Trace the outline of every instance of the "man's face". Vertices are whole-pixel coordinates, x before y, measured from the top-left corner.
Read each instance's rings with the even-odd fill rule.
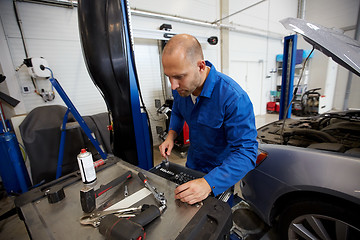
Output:
[[[196,90],[196,88],[200,87],[201,83],[200,69],[197,64],[189,61],[183,56],[174,54],[168,55],[163,55],[162,60],[164,73],[168,76],[171,86],[172,90],[177,90],[180,96],[184,97],[188,96]]]

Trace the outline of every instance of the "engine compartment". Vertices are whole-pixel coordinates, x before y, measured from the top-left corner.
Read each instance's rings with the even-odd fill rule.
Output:
[[[284,120],[280,120],[266,125],[258,129],[258,138],[259,142],[263,143],[283,145],[289,145],[306,148],[312,148],[329,151],[338,152],[360,157],[360,111],[348,111],[342,112],[326,113],[321,115],[296,119],[286,119],[284,127],[283,126]]]

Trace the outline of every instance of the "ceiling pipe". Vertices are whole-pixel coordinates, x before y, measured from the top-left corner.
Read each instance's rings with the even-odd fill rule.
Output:
[[[268,1],[266,0],[262,0],[258,2],[247,7],[233,13],[229,15],[217,20],[211,23],[214,23],[212,24],[217,23],[221,21],[237,14],[244,11],[249,9],[265,1]]]
[[[71,0],[18,0],[16,1],[23,2],[32,3],[44,5],[53,6],[61,7],[72,8],[77,7],[77,1]]]
[[[131,9],[131,14],[138,15],[136,16],[150,17],[155,18],[168,20],[178,22],[190,24],[200,26],[214,28],[218,28],[218,25],[209,23],[209,22],[198,20],[188,18],[180,17],[169,15],[151,12],[149,11],[140,10],[136,9]]]
[[[305,12],[306,4],[306,0],[298,0],[298,9],[297,18],[304,19],[305,19]]]
[[[180,17],[157,13],[141,10],[135,9],[131,9],[131,14],[138,16],[155,18],[167,20],[177,22],[188,24],[190,24],[198,26],[219,29],[223,28],[228,29],[232,31],[237,32],[249,34],[257,36],[274,38],[275,39],[282,39],[283,35],[273,32],[266,32],[266,30],[251,28],[247,26],[243,26],[241,25],[212,23],[204,21]],[[238,29],[237,27],[248,28],[246,29]]]

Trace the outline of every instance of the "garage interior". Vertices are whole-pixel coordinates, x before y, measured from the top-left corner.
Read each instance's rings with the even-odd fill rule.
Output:
[[[13,201],[24,193],[43,186],[79,169],[76,156],[84,145],[96,161],[104,158],[103,152],[125,159],[133,159],[133,153],[126,151],[126,146],[135,142],[139,133],[150,135],[150,142],[141,143],[148,149],[136,149],[139,160],[127,161],[140,169],[148,170],[162,163],[164,159],[159,152],[159,145],[165,140],[168,129],[171,93],[170,84],[164,73],[161,62],[163,44],[176,34],[185,33],[195,36],[201,44],[205,59],[211,61],[217,70],[233,78],[247,93],[253,105],[256,128],[284,118],[284,106],[279,107],[283,98],[282,89],[284,51],[285,37],[296,34],[283,26],[279,21],[288,18],[298,18],[330,28],[338,29],[343,34],[359,42],[360,0],[320,0],[316,1],[296,0],[260,0],[254,1],[218,0],[198,1],[188,0],[175,2],[160,0],[151,1],[139,0],[126,0],[131,21],[129,25],[132,37],[127,43],[132,44],[133,60],[136,65],[135,73],[138,82],[124,84],[137,84],[139,92],[136,98],[138,115],[131,115],[135,120],[146,111],[148,121],[140,119],[137,124],[150,127],[134,131],[136,137],[110,136],[108,131],[110,107],[104,99],[104,91],[94,79],[94,73],[87,61],[93,46],[84,47],[87,33],[80,32],[95,26],[99,19],[95,17],[85,28],[78,17],[78,0],[1,0],[0,5],[0,73],[1,133],[9,132],[14,133],[24,168],[30,179],[24,179],[27,185],[15,184],[19,192],[12,192],[3,185],[1,189],[0,214],[0,239],[38,239],[30,235],[23,221],[19,216]],[[294,119],[339,111],[360,109],[360,82],[359,75],[354,74],[318,50],[309,55],[313,47],[297,33],[297,62],[293,75],[294,86],[301,77],[301,83],[295,94],[290,116]],[[232,224],[229,239],[279,239],[276,233],[253,212],[239,214],[236,210],[252,209],[243,200],[239,182],[235,186],[234,194],[237,202],[232,208]],[[185,129],[168,161],[185,167],[189,137]],[[16,174],[6,173],[8,161],[3,154],[1,161],[1,180],[12,181]],[[38,60],[53,72],[53,76],[39,76],[35,68]],[[71,108],[68,122],[74,123],[73,127],[67,126],[67,136],[62,137],[63,117]],[[62,170],[57,168],[59,152],[64,152]],[[89,126],[93,139],[83,130]],[[122,3],[125,1],[103,1],[107,3]],[[50,150],[56,144],[57,153]],[[85,124],[74,124],[84,119]],[[167,239],[180,239],[174,235]],[[303,105],[304,96],[309,100]],[[32,59],[30,64],[23,59]],[[114,137],[117,145],[113,148]],[[69,236],[62,239],[73,239]],[[97,143],[101,146],[100,152]]]

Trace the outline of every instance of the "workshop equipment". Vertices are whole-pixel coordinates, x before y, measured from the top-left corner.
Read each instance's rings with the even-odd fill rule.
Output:
[[[81,189],[80,194],[80,200],[82,208],[82,209],[85,213],[89,213],[93,211],[96,207],[96,198],[113,188],[115,186],[120,184],[124,182],[132,177],[132,173],[131,171],[127,171],[126,173],[108,183],[108,184],[100,186],[100,188],[95,191],[93,187],[85,186]]]
[[[170,163],[168,159],[168,155],[165,156],[167,157],[161,162],[163,162],[166,169],[168,169],[170,167]],[[166,154],[166,152],[164,153]]]
[[[140,179],[144,182],[146,188],[148,188],[154,196],[157,202],[162,206],[166,206],[167,201],[164,195],[165,194],[161,192],[157,192],[157,189],[151,185],[145,176],[142,172],[139,172],[138,175]]]
[[[155,219],[159,217],[166,207],[164,206],[158,207],[154,205],[150,205],[149,207],[135,217],[127,219],[121,218],[120,219],[113,214],[107,215],[101,220],[99,228],[99,232],[104,235],[107,240],[115,240],[144,239],[146,235],[145,232],[144,227]]]
[[[17,105],[20,101],[0,91],[0,100],[1,100],[9,104],[10,106],[14,107],[18,106]],[[4,82],[6,78],[7,77],[2,74],[0,74],[0,83]]]
[[[297,42],[297,35],[292,35],[284,38],[284,45],[283,62],[282,69],[283,69],[282,73],[281,94],[280,99],[279,120],[289,118],[291,117],[291,107],[292,103],[291,101],[293,97],[293,87],[295,67],[296,58]]]
[[[128,186],[126,185],[125,184],[124,191],[124,197],[127,197],[129,194],[128,190]]]
[[[65,117],[69,111],[71,112],[83,130],[103,159],[105,160],[107,159],[107,155],[101,148],[99,143],[96,138],[94,138],[91,131],[71,101],[57,80],[54,78],[53,73],[51,69],[42,65],[41,64],[40,69],[44,71],[46,68],[49,72],[50,70],[50,75],[51,77],[49,79],[51,83],[61,97],[68,108],[67,113],[66,112]],[[59,159],[58,167],[62,165],[62,159]],[[57,173],[57,177],[59,174],[59,170],[61,173],[61,168],[60,170],[58,169]],[[62,146],[60,146],[60,149],[62,149]],[[63,141],[60,142],[63,143]]]
[[[81,149],[80,155],[79,153],[77,157],[77,158],[82,180],[85,184],[88,184],[92,183],[96,181],[96,175],[95,168],[93,160],[92,155],[91,153],[86,151],[86,149]]]
[[[320,88],[315,88],[307,91],[302,95],[301,100],[301,116],[307,116],[318,115],[319,107],[319,100],[321,95],[318,91],[322,89]]]
[[[128,218],[137,216],[135,214],[143,211],[149,207],[149,205],[145,204],[138,207],[123,208],[114,210],[110,210],[96,211],[92,213],[83,215],[80,219],[80,223],[83,225],[92,225],[93,227],[97,227],[100,225],[100,221],[106,216],[112,214],[119,218]]]
[[[168,161],[168,158],[167,158],[164,160],[159,164],[153,168],[149,170],[151,172],[155,174],[173,182],[177,184],[177,185],[181,185],[189,181],[204,177],[205,173],[191,169],[181,165],[171,162]],[[234,191],[234,187],[231,187],[225,191],[217,196],[215,197],[223,202],[227,202],[231,205],[231,202],[228,202],[232,195],[233,195]]]
[[[61,135],[56,175],[56,179],[60,177],[62,172],[63,154],[65,146],[66,128],[66,124],[69,112],[71,112],[74,117],[83,130],[86,135],[104,160],[107,160],[107,155],[100,146],[100,145],[96,138],[93,136],[91,131],[80,114],[75,107],[59,83],[54,77],[52,70],[48,66],[47,61],[43,58],[28,58],[24,59],[24,63],[28,68],[29,72],[35,77],[49,78],[49,80],[60,96],[68,108],[64,116]]]
[[[189,181],[205,176],[205,173],[191,169],[175,163],[164,160],[158,165],[151,169],[150,168],[150,172],[162,177],[175,183],[178,185],[181,185]]]
[[[17,139],[14,132],[9,131],[5,121],[1,106],[0,108],[0,116],[3,126],[3,131],[0,135],[0,165],[1,163],[0,172],[2,181],[6,190],[8,194],[17,194],[27,192],[31,184],[29,176],[21,153]]]
[[[45,195],[47,196],[48,200],[49,203],[52,204],[56,203],[64,199],[65,198],[65,194],[63,186],[57,186],[59,185],[52,187],[49,189],[45,191]]]

